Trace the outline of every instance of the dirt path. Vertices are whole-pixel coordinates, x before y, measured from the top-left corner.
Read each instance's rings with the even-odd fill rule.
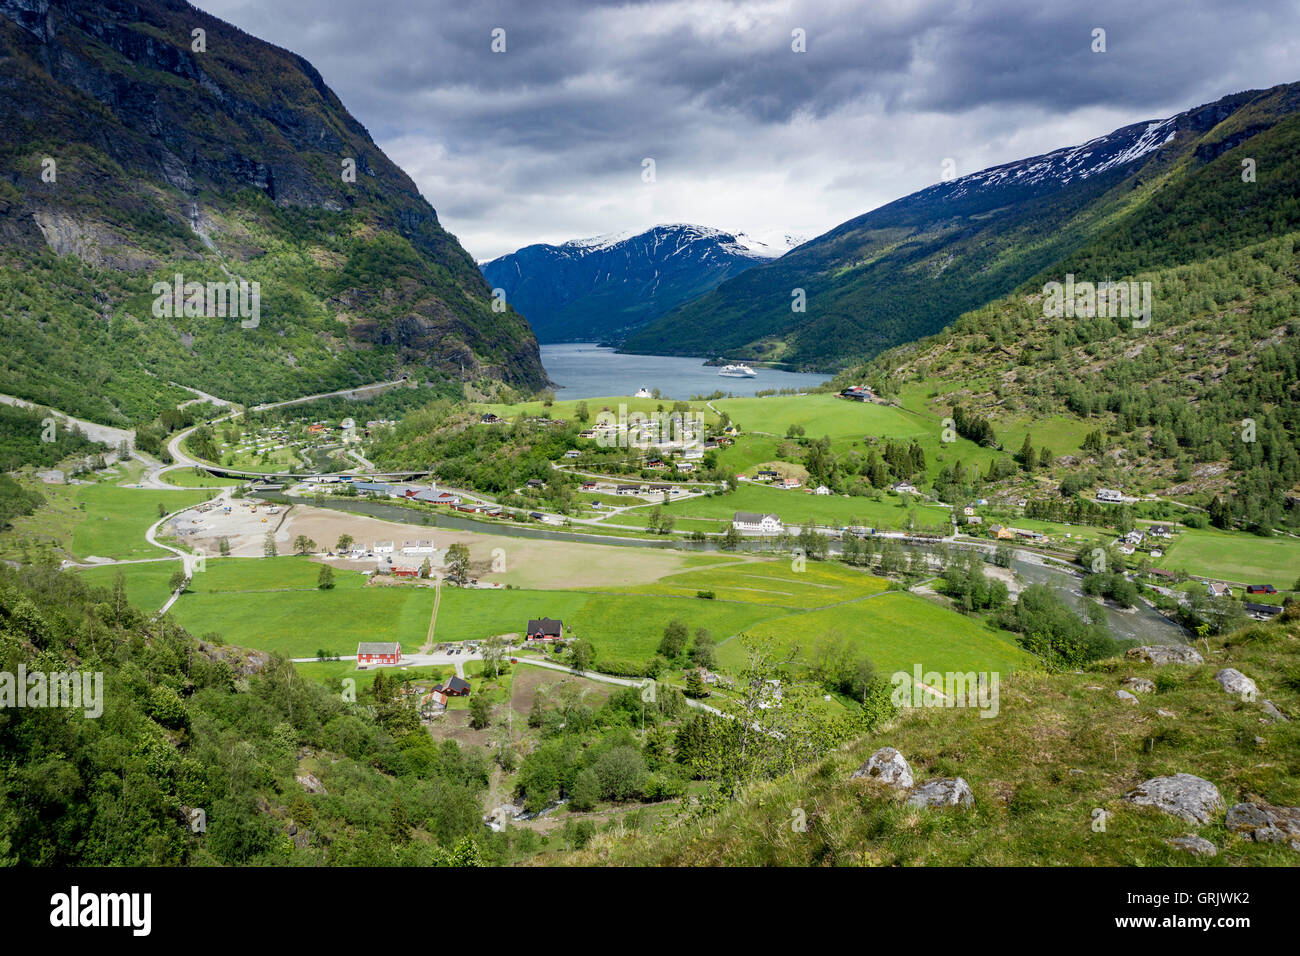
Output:
[[[425,642],[421,649],[421,653],[428,654],[432,652],[437,619],[441,596],[441,580],[439,577],[435,585],[435,602],[432,611]]]

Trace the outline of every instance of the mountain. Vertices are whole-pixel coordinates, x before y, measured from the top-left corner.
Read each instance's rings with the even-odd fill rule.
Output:
[[[865,360],[892,346],[935,333],[962,314],[1009,293],[1044,270],[1053,270],[1092,242],[1100,252],[1085,263],[1115,278],[1133,270],[1175,264],[1186,253],[1215,256],[1293,229],[1296,180],[1274,175],[1289,159],[1269,134],[1295,123],[1300,83],[1267,90],[1238,93],[1170,118],[1135,124],[1085,143],[932,186],[849,221],[775,261],[728,280],[627,338],[627,351],[692,355],[725,353],[738,358],[781,360],[798,367],[834,369]],[[1261,171],[1257,189],[1241,190],[1243,159],[1256,159],[1258,170],[1272,169],[1267,188]],[[806,312],[791,309],[795,289],[804,289]],[[1156,221],[1177,224],[1174,235],[1151,230]],[[1270,168],[1257,151],[1268,150]]]
[[[561,243],[531,245],[480,266],[491,287],[504,289],[506,300],[528,319],[541,342],[615,340],[663,315],[682,302],[707,292],[723,281],[786,252],[798,239],[779,235],[758,239],[691,224],[658,225],[640,234],[623,233]]]
[[[191,395],[161,383],[180,382],[247,404],[406,375],[535,389],[546,382],[534,336],[518,313],[492,311],[489,289],[471,259],[407,176],[382,153],[309,62],[177,0],[0,0],[0,325],[10,347],[0,372],[0,389],[103,422],[137,422]],[[171,282],[178,273],[188,282],[260,282],[260,316],[256,329],[227,318],[154,316],[154,282]]]

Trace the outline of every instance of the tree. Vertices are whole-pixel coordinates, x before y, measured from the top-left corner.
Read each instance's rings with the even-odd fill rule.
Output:
[[[721,546],[723,550],[730,551],[737,550],[741,544],[742,538],[740,533],[733,524],[729,524],[726,528],[722,538],[722,542]]]
[[[264,556],[269,557],[273,557],[278,554],[278,550],[275,539],[274,532],[268,531],[265,536],[264,541]]]
[[[580,674],[590,669],[595,657],[594,647],[588,642],[584,640],[576,640],[571,643],[569,650],[569,661],[574,672]]]
[[[598,780],[602,794],[609,799],[621,801],[640,795],[647,775],[647,770],[644,759],[639,751],[634,746],[622,745],[612,748],[600,757],[592,768]]]
[[[691,670],[687,675],[685,692],[686,696],[697,699],[701,699],[708,696],[709,692],[707,686],[704,682],[698,670]]]
[[[321,565],[318,575],[318,581],[317,585],[318,589],[325,590],[332,589],[335,585],[333,570],[327,565]]]
[[[469,705],[470,725],[473,729],[484,729],[489,726],[491,707],[485,696],[480,695],[472,697]]]
[[[715,644],[708,630],[703,628],[698,628],[695,633],[695,639],[691,651],[691,660],[697,667],[712,668],[716,662],[716,655]]]
[[[588,811],[594,809],[601,796],[601,786],[600,781],[593,769],[587,768],[577,773],[570,796],[570,808],[579,811]]]
[[[229,538],[223,537],[219,541],[219,551],[222,556],[229,556],[231,549]]]
[[[484,670],[491,669],[494,677],[499,677],[506,658],[507,648],[507,642],[500,636],[490,636],[483,642],[482,647]]]
[[[575,407],[575,417],[579,422],[586,423],[589,421],[590,417],[589,409],[586,401],[579,401]]]
[[[468,546],[463,543],[458,542],[449,546],[446,557],[446,576],[455,583],[462,584],[468,580],[470,571],[470,554]]]
[[[1020,450],[1015,457],[1025,471],[1033,471],[1036,461],[1036,453],[1031,441],[1030,435],[1027,433]]]
[[[316,542],[305,535],[300,534],[295,538],[294,545],[294,549],[297,554],[304,555],[314,551],[317,547]]]
[[[679,619],[673,619],[665,627],[664,634],[658,647],[658,652],[670,660],[675,660],[685,651],[689,633],[687,625]]]
[[[407,813],[399,797],[395,797],[391,806],[387,822],[389,835],[393,842],[400,845],[409,842],[411,835],[411,827]]]
[[[349,551],[354,541],[353,535],[344,533],[338,537],[335,550],[340,553]]]
[[[183,592],[188,586],[190,582],[190,578],[185,574],[184,570],[178,570],[171,575],[169,583],[170,590],[174,592]]]

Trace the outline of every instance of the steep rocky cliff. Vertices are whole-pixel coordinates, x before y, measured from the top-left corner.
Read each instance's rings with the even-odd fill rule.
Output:
[[[307,61],[176,0],[0,0],[0,323],[19,353],[0,370],[0,388],[112,418],[148,413],[148,378],[183,382],[240,401],[266,400],[401,372],[534,388],[545,383],[535,337],[518,313],[492,311],[489,290],[474,263],[406,175],[385,156]],[[262,312],[257,329],[219,318],[154,316],[152,285],[177,273],[195,281],[259,281]],[[102,386],[94,397],[67,394],[89,384]]]

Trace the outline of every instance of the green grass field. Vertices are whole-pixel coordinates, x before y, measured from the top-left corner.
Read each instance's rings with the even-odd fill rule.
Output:
[[[164,505],[169,512],[203,502],[214,495],[211,491],[160,491],[126,488],[105,484],[76,487],[75,502],[83,517],[74,527],[69,549],[79,557],[96,556],[122,559],[158,556],[167,553],[146,543],[145,532],[159,517],[159,504]]]
[[[880,668],[897,668],[919,659],[927,669],[1012,669],[1028,660],[1005,636],[952,611],[907,594],[887,594],[885,580],[833,563],[808,562],[804,570],[795,570],[788,560],[757,561],[731,559],[724,566],[702,566],[666,575],[651,584],[594,590],[476,589],[443,588],[434,640],[440,643],[483,639],[497,634],[523,634],[528,619],[546,616],[564,620],[566,635],[590,641],[601,660],[640,664],[654,655],[668,623],[678,618],[692,631],[705,627],[722,646],[719,663],[725,668],[739,664],[738,633],[769,633],[802,646],[832,635],[861,640]],[[336,588],[326,592],[314,588],[319,564],[295,556],[270,559],[212,559],[169,613],[195,635],[217,632],[228,643],[282,653],[293,658],[314,657],[319,649],[350,655],[361,640],[397,640],[409,652],[424,645],[434,601],[432,588],[367,586],[360,572],[336,571]],[[128,566],[128,593],[152,609],[167,597],[161,569],[152,565]],[[104,568],[91,573],[103,583],[111,582],[114,569]],[[713,590],[714,600],[696,597],[699,590]]]
[[[1007,673],[1031,665],[1034,658],[1015,644],[1011,636],[910,593],[890,592],[833,607],[764,621],[760,633],[776,637],[783,647],[798,647],[805,653],[822,640],[847,639],[865,650],[882,677],[896,671],[911,671],[917,663],[927,671],[996,671]],[[720,665],[733,668],[742,664],[743,646],[736,640],[719,648]]]
[[[77,570],[78,576],[92,586],[112,588],[117,575],[122,574],[127,597],[132,605],[146,611],[152,612],[157,610],[165,603],[171,592],[169,581],[172,575],[182,567],[180,558],[174,560],[120,565],[107,565],[101,567]]]
[[[899,498],[885,494],[879,502],[870,498],[810,494],[800,489],[788,491],[742,482],[733,493],[691,499],[668,506],[669,514],[680,517],[707,518],[730,522],[735,511],[776,513],[786,525],[800,525],[810,519],[822,526],[840,527],[854,523],[885,529],[899,530],[906,527],[909,512],[914,513],[916,530],[947,530],[950,526],[948,509],[918,502],[905,509]],[[639,511],[631,511],[622,518],[629,519]]]
[[[887,590],[888,581],[838,564],[807,561],[804,571],[793,570],[789,561],[767,561],[740,564],[667,576],[655,584],[635,589],[639,592],[672,596],[695,597],[697,590],[713,591],[716,600],[758,604],[789,608],[813,608],[844,601],[848,601]]]
[[[576,407],[582,401],[587,405],[591,424],[595,423],[597,414],[605,408],[617,415],[621,406],[625,406],[628,413],[636,412],[650,414],[662,407],[665,412],[670,412],[676,400],[667,398],[659,399],[624,396],[611,396],[583,399],[556,400],[548,409],[540,400],[513,404],[475,404],[475,410],[483,413],[490,412],[508,420],[522,414],[564,419],[570,422],[576,422]],[[699,412],[707,423],[717,422],[718,418],[703,402],[688,403],[692,412]]]
[[[831,394],[819,393],[800,396],[770,396],[758,398],[723,399],[714,402],[715,407],[729,415],[738,428],[746,432],[761,432],[783,437],[791,425],[802,425],[808,438],[829,437],[833,439],[860,438],[866,435],[881,437],[919,437],[932,428],[924,418],[894,407],[843,400]]]
[[[238,479],[227,478],[205,473],[197,474],[190,468],[180,468],[162,474],[159,479],[168,484],[183,488],[218,487],[236,486],[242,482]]]
[[[1285,537],[1264,538],[1242,533],[1230,533],[1212,529],[1182,530],[1156,564],[1163,568],[1248,584],[1271,584],[1280,589],[1291,589],[1300,574],[1300,539]]]

